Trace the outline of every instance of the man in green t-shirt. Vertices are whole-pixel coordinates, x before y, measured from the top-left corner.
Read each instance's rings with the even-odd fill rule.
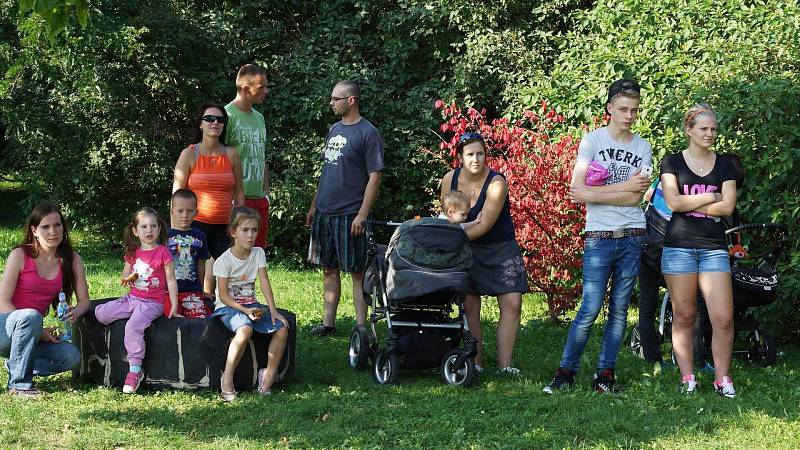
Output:
[[[251,107],[255,104],[261,104],[267,95],[267,80],[265,70],[256,64],[246,64],[239,69],[236,79],[236,98],[224,107],[229,117],[226,129],[226,142],[237,149],[241,160],[245,205],[259,212],[261,219],[255,245],[262,248],[266,247],[269,225],[269,171],[266,162],[266,133],[265,120],[262,114]]]

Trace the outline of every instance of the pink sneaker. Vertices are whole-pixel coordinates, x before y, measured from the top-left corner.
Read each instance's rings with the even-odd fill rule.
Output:
[[[144,378],[144,370],[138,373],[130,372],[126,376],[123,388],[123,393],[130,394],[136,392]]]
[[[717,393],[722,396],[728,398],[735,398],[736,394],[731,377],[728,376],[724,376],[721,382],[714,381],[714,388]]]
[[[690,374],[682,377],[681,382],[681,392],[687,394],[692,394],[696,393],[699,386],[699,382],[695,378],[694,374]]]

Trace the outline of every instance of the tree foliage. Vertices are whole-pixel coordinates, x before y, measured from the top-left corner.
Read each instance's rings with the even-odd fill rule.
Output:
[[[746,221],[784,221],[797,236],[800,203],[793,165],[800,155],[799,112],[800,11],[791,0],[601,0],[507,0],[488,2],[453,0],[343,1],[209,0],[92,0],[88,22],[78,11],[88,2],[75,0],[0,0],[0,132],[0,156],[5,172],[30,186],[29,203],[48,197],[64,205],[71,217],[86,226],[99,226],[110,238],[138,204],[166,206],[173,166],[180,149],[189,143],[191,116],[197,104],[206,101],[227,102],[234,97],[233,77],[240,64],[253,61],[268,67],[270,95],[261,107],[268,124],[268,157],[273,170],[272,243],[301,252],[308,236],[302,223],[320,170],[319,152],[326,129],[336,120],[327,104],[333,83],[342,78],[356,79],[363,87],[363,114],[382,131],[387,145],[384,182],[375,213],[380,218],[404,219],[432,208],[436,183],[447,167],[423,150],[436,144],[440,115],[430,107],[436,98],[486,111],[485,120],[519,117],[545,100],[566,119],[547,134],[553,137],[580,129],[600,113],[608,81],[625,75],[639,79],[644,89],[643,109],[636,131],[654,144],[656,158],[685,146],[679,123],[681,112],[695,100],[707,100],[718,110],[723,128],[718,150],[742,155],[749,173],[739,206]],[[769,308],[772,325],[797,329],[800,246],[791,238],[789,257],[783,264],[782,300]],[[58,19],[30,11],[48,6]]]
[[[89,5],[87,0],[18,0],[19,14],[25,14],[31,12],[39,15],[45,20],[50,37],[54,37],[63,31],[66,27],[69,21],[70,15],[74,12],[76,19],[81,26],[86,27],[88,22]]]

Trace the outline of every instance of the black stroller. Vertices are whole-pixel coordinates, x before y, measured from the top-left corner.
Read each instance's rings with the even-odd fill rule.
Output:
[[[392,384],[398,379],[400,369],[420,369],[439,368],[441,379],[447,384],[469,386],[475,378],[476,341],[470,333],[463,306],[464,294],[468,287],[467,271],[472,261],[466,235],[460,227],[449,224],[445,219],[423,218],[400,223],[373,221],[364,222],[368,241],[368,261],[364,279],[365,300],[369,306],[369,330],[363,326],[355,326],[351,336],[347,363],[355,370],[365,370],[371,359],[375,381],[381,384]],[[397,227],[388,246],[376,244],[375,226]],[[381,348],[376,331],[376,323],[386,320],[388,330],[385,348]]]
[[[737,347],[735,339],[733,353],[744,356],[754,364],[765,366],[773,365],[777,358],[777,348],[773,337],[763,329],[751,312],[751,308],[765,306],[775,301],[778,287],[778,274],[777,265],[783,253],[786,239],[786,228],[783,224],[769,223],[744,224],[727,230],[725,235],[731,249],[731,269],[733,292],[735,338],[744,335],[744,342]],[[704,301],[698,292],[699,313],[699,322],[695,332],[695,360],[708,360],[711,356],[711,325],[707,314],[703,314]],[[660,311],[657,333],[662,343],[671,341],[672,311],[669,291],[663,297]],[[632,331],[630,345],[635,355],[642,356],[637,325]],[[751,253],[748,253],[743,244],[748,244]],[[672,352],[673,364],[675,360]]]

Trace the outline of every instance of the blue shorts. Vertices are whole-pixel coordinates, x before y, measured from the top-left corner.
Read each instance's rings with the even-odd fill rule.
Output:
[[[220,318],[224,326],[229,330],[235,333],[240,328],[244,326],[250,326],[256,332],[264,334],[269,334],[278,330],[284,326],[282,322],[276,320],[273,325],[271,315],[267,306],[257,303],[246,305],[242,305],[249,308],[260,308],[264,310],[263,316],[258,321],[253,321],[245,314],[233,308],[226,306],[217,308],[211,316]]]
[[[673,274],[690,274],[710,272],[723,272],[730,273],[730,259],[727,251],[720,249],[713,250],[709,249],[687,248],[664,247],[661,260],[661,265],[662,273],[666,275]]]

